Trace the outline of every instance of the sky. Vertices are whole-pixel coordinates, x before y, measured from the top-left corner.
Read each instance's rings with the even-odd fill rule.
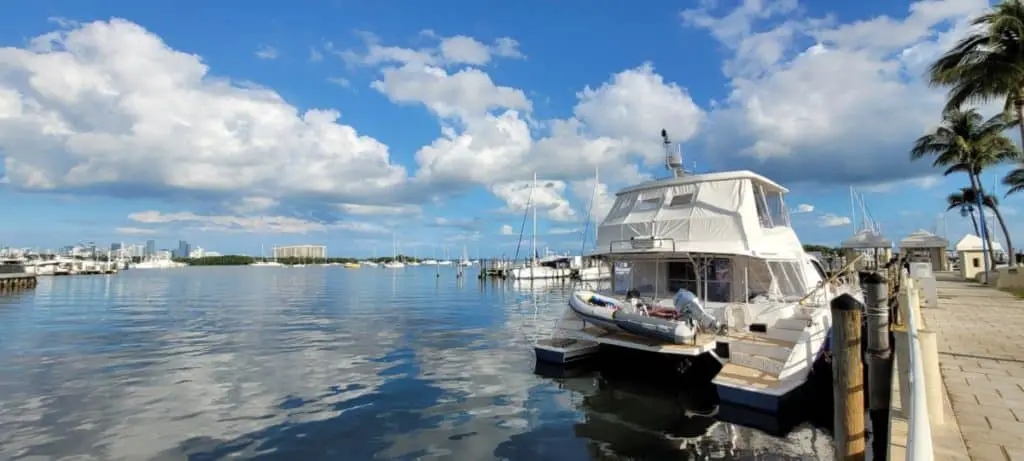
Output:
[[[831,2],[749,0],[617,2],[525,0],[506,4],[463,0],[439,2],[399,1],[306,0],[284,6],[279,2],[56,0],[3,3],[0,27],[0,246],[54,248],[84,241],[140,243],[150,239],[169,249],[182,239],[222,253],[259,254],[261,246],[304,243],[325,244],[331,256],[390,255],[395,241],[404,254],[494,256],[514,254],[534,172],[537,176],[538,246],[579,252],[586,222],[602,219],[620,188],[664,175],[660,129],[680,144],[687,167],[699,172],[751,169],[787,186],[794,227],[804,243],[837,245],[855,230],[849,190],[853,186],[885,235],[895,241],[920,228],[958,240],[971,226],[956,210],[946,213],[945,196],[968,183],[964,175],[944,177],[927,162],[909,162],[912,141],[937,125],[945,91],[925,85],[925,67],[967,31],[967,21],[989,5],[985,0],[952,0]],[[1024,196],[1009,196],[1002,207],[1013,236],[1024,243],[1024,216],[1018,215]],[[983,180],[995,189],[1009,166],[986,173]],[[990,116],[1000,105],[981,107]]]

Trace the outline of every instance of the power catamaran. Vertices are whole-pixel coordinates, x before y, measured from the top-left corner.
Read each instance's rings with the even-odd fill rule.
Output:
[[[615,203],[598,228],[597,251],[616,268],[609,291],[578,289],[571,294],[567,311],[551,339],[540,341],[536,347],[538,360],[565,363],[594,352],[598,344],[671,355],[684,370],[697,356],[711,355],[724,365],[713,379],[722,399],[768,411],[776,411],[784,398],[805,382],[831,328],[830,300],[845,292],[860,298],[857,288],[829,277],[820,262],[805,252],[790,222],[784,198],[787,188],[749,170],[690,175],[683,170],[680,154],[671,152],[667,135],[662,131],[666,149],[666,166],[673,176],[629,187],[618,192]],[[628,262],[629,274],[619,274],[617,267]]]

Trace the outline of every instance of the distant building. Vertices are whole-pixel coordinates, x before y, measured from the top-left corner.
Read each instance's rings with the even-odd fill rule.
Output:
[[[122,248],[122,244],[120,243],[111,243],[110,246],[110,251],[112,252],[116,252]]]
[[[156,255],[157,250],[155,240],[147,240],[145,248],[145,257],[151,257]]]
[[[295,245],[293,246],[283,246],[274,248],[274,258],[278,259],[291,258],[314,259],[326,259],[326,246],[320,245]]]
[[[191,254],[191,247],[187,241],[181,240],[178,245],[177,251],[174,251],[174,256],[178,258],[189,258]]]
[[[201,247],[200,246],[196,246],[190,250],[189,257],[192,258],[202,258],[207,255],[206,254],[205,250]]]

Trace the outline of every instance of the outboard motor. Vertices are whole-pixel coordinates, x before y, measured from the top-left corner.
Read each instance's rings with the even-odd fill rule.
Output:
[[[695,294],[685,289],[680,289],[674,297],[674,305],[682,317],[692,323],[695,323],[704,329],[716,331],[720,329],[720,325],[717,319],[703,308],[699,299]]]

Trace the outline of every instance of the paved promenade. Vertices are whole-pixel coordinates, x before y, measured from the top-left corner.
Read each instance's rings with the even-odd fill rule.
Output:
[[[1024,460],[1024,299],[977,284],[957,281],[944,274],[939,274],[939,306],[935,308],[922,307],[926,328],[937,332],[940,365],[948,400],[944,427],[934,427],[936,458],[957,459],[956,426],[971,460]]]

